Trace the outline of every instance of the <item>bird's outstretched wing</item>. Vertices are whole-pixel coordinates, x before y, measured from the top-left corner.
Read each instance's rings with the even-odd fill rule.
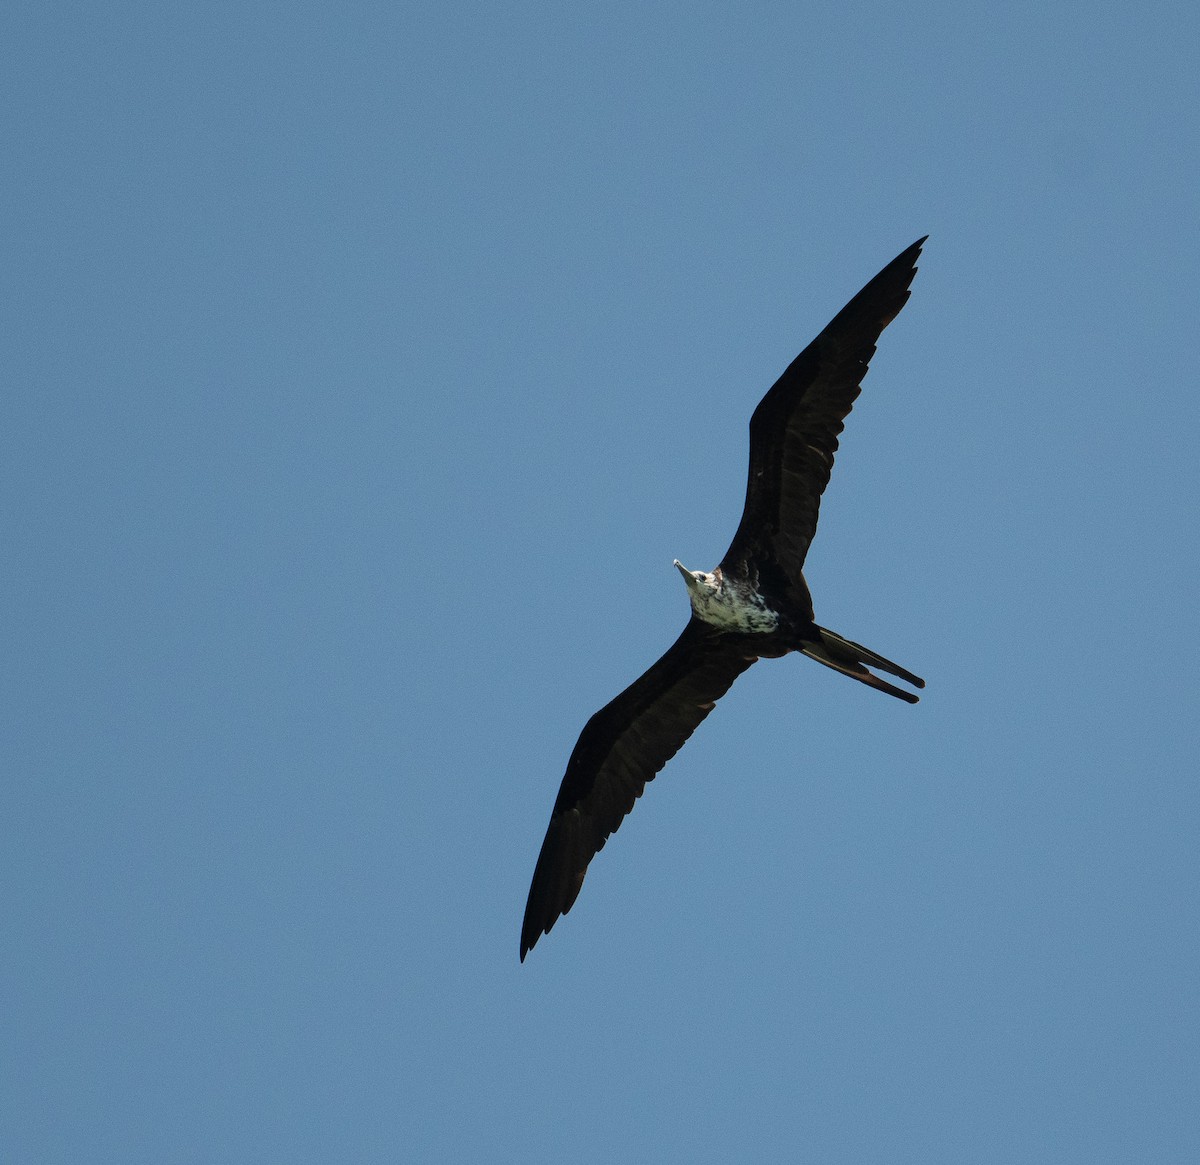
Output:
[[[756,558],[774,558],[794,585],[799,585],[802,567],[817,526],[819,503],[829,478],[843,423],[856,399],[880,334],[906,303],[924,237],[887,265],[841,310],[809,346],[795,358],[758,405],[751,418],[749,470],[746,500],[741,522],[720,567],[731,571]]]
[[[643,675],[587,722],[571,755],[533,875],[521,935],[521,959],[573,904],[579,892],[589,863],[632,808],[645,787],[680,748],[740,674],[757,660],[750,636],[722,633],[693,616],[674,645]]]

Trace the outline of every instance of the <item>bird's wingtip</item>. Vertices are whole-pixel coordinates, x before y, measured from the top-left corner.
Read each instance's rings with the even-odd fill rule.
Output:
[[[520,948],[520,963],[524,962],[527,954],[532,950],[544,932],[540,929],[531,934],[528,923],[522,929]]]

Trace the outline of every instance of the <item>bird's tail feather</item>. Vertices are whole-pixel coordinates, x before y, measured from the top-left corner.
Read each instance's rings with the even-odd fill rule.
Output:
[[[871,673],[866,665],[870,664],[919,688],[926,686],[924,680],[874,652],[827,629],[819,627],[820,641],[807,641],[799,648],[804,655],[876,689],[911,703],[918,702],[919,697],[894,686]]]

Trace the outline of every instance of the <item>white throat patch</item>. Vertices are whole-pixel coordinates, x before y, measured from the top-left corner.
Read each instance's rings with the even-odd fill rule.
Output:
[[[689,572],[686,581],[692,608],[698,618],[724,631],[747,633],[766,633],[776,630],[779,624],[779,615],[770,609],[758,593],[732,584],[719,573]]]

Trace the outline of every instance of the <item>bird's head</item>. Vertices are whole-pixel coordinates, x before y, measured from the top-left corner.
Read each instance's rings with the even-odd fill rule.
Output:
[[[687,586],[693,607],[706,607],[721,592],[721,578],[719,570],[715,572],[694,572],[687,569],[677,560],[672,564],[679,570]]]

